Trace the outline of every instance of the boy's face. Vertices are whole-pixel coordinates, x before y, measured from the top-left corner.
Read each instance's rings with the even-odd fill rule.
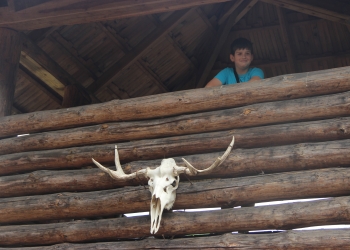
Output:
[[[253,60],[253,55],[250,50],[246,49],[237,49],[234,55],[230,54],[230,60],[235,63],[235,66],[236,68],[245,69],[249,68],[250,65]]]

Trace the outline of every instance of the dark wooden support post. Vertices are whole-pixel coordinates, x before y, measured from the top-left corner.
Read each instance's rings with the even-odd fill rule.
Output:
[[[284,49],[285,49],[288,62],[288,66],[290,71],[290,73],[295,73],[297,68],[296,63],[295,55],[294,55],[291,43],[290,35],[289,30],[288,23],[285,12],[281,7],[277,7],[277,11],[280,24],[280,30],[281,32]]]
[[[14,99],[15,83],[16,78],[16,74],[18,67],[21,49],[21,45],[20,32],[9,29],[4,28],[0,28],[0,117],[6,116],[10,115]]]
[[[66,108],[73,107],[90,104],[92,103],[92,101],[88,92],[81,86],[76,84],[71,84],[73,85],[67,85],[64,90],[64,95],[62,104],[62,108]]]

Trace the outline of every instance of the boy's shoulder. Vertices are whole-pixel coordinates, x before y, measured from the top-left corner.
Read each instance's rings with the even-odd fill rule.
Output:
[[[259,68],[255,67],[250,67],[245,75],[249,75],[260,74],[264,72]],[[223,69],[219,72],[221,73],[228,74],[234,74],[234,71],[232,67],[227,67]]]
[[[255,67],[250,67],[248,71],[249,73],[257,71],[263,71],[259,68]]]
[[[231,67],[227,67],[221,70],[222,71],[228,71],[228,72],[232,71],[233,73],[233,68]]]
[[[233,71],[233,67],[227,67],[223,69],[222,68],[221,72],[225,72],[229,73],[233,72],[231,73],[235,72]],[[247,73],[248,73],[256,71],[263,71],[259,68],[255,67],[251,67],[249,68]]]
[[[227,67],[223,69],[219,72],[221,73],[226,74],[234,74],[234,71],[232,67]]]
[[[260,77],[262,80],[264,77],[264,71],[263,73],[262,69],[256,67],[252,67],[248,69],[247,75],[249,75],[251,77],[256,76]]]

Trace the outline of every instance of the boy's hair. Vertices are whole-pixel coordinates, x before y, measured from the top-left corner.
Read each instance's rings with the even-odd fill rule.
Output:
[[[238,38],[232,42],[231,45],[231,54],[234,55],[236,50],[241,49],[246,49],[250,50],[253,55],[253,48],[252,44],[248,39],[242,38]]]

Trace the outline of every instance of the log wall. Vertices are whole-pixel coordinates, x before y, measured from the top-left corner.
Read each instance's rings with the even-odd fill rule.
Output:
[[[333,248],[350,249],[350,240],[348,230],[311,231],[299,232],[291,229],[313,226],[350,224],[350,97],[350,66],[338,69],[282,76],[256,82],[218,88],[192,90],[160,95],[52,111],[46,111],[0,118],[0,191],[0,249],[34,247],[30,249],[113,249],[160,248],[183,249],[186,244],[190,249],[202,246],[218,248],[256,249],[258,245],[263,249],[328,249]],[[133,212],[145,212],[149,211],[150,195],[144,178],[129,181],[117,182],[92,165],[91,157],[108,166],[113,167],[114,153],[114,144],[118,145],[120,158],[126,173],[130,173],[144,167],[156,168],[164,157],[173,157],[180,166],[182,156],[198,168],[206,168],[225,150],[231,139],[235,135],[235,146],[228,158],[215,172],[194,177],[189,181],[182,175],[174,208],[181,211],[164,214],[159,232],[153,238],[149,238],[150,222],[149,216],[129,217],[123,215]],[[315,198],[324,198],[320,200],[268,206],[244,207],[252,203]],[[232,231],[283,230],[272,234],[228,234]],[[215,211],[184,212],[183,210],[195,208],[218,208],[223,208]],[[30,133],[17,138],[13,135]],[[131,239],[141,240],[135,245]],[[201,240],[192,235],[202,235]],[[328,240],[319,240],[326,235]]]

